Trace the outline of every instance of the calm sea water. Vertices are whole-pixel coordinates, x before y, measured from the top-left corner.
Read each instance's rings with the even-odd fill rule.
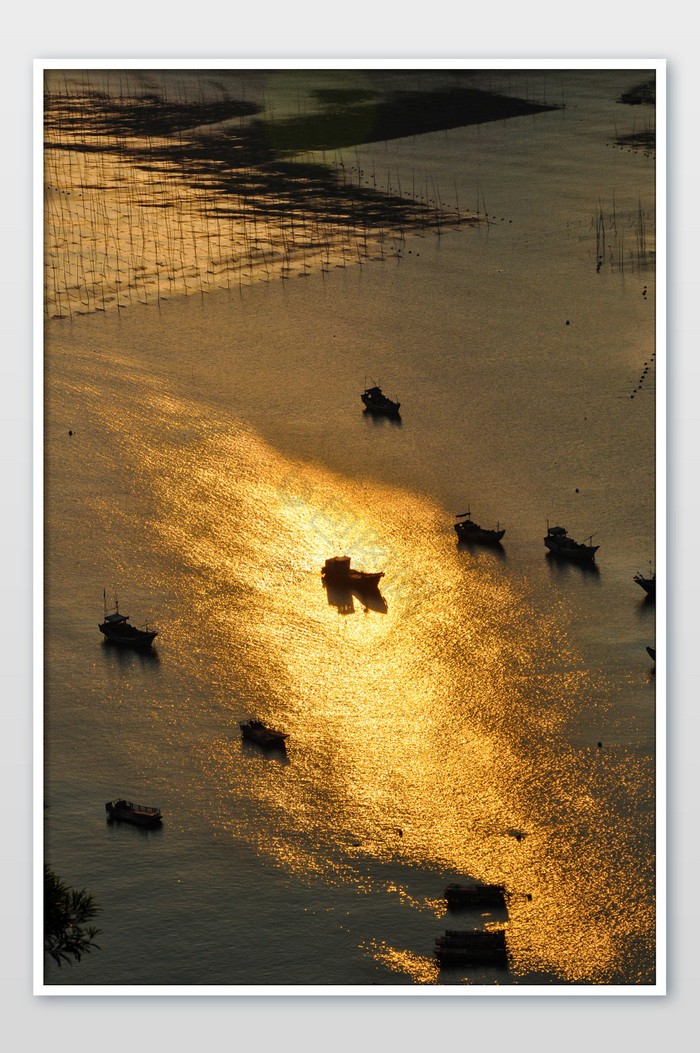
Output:
[[[99,311],[88,297],[82,316],[46,319],[45,839],[47,859],[65,881],[91,890],[101,906],[99,949],[72,968],[46,967],[51,985],[540,985],[651,984],[655,976],[655,678],[646,647],[655,643],[655,612],[632,577],[654,562],[655,469],[654,158],[614,142],[649,119],[649,109],[617,104],[621,91],[645,78],[637,71],[578,71],[536,87],[564,110],[340,151],[335,159],[386,185],[435,187],[446,207],[479,212],[479,225],[407,234],[392,256],[293,267],[286,282],[258,267],[245,282]],[[508,969],[437,970],[431,947],[443,929],[507,926]],[[364,569],[384,569],[385,611],[335,606],[319,581],[324,558],[345,550]],[[126,654],[101,643],[102,589],[139,623],[146,620],[160,631],[152,655]],[[469,878],[506,884],[508,914],[451,916],[441,897],[445,882]],[[542,545],[548,519],[600,544],[595,570],[554,562]],[[104,802],[120,795],[164,809],[164,829],[152,833],[105,822]],[[288,757],[267,756],[241,740],[237,722],[256,714],[289,732]],[[468,509],[482,525],[506,527],[502,552],[456,546],[453,516]],[[402,401],[401,422],[366,417],[358,395],[371,379]]]

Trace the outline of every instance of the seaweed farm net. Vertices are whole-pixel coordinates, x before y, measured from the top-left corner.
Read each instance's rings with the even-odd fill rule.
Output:
[[[255,281],[295,277],[399,254],[406,232],[476,222],[473,215],[443,208],[436,187],[412,187],[411,195],[363,176],[358,153],[350,164],[350,151],[315,149],[313,119],[274,122],[260,118],[258,104],[224,95],[217,99],[168,98],[166,93],[117,94],[46,77],[44,99],[44,307],[47,317],[61,318],[220,289],[236,289]]]

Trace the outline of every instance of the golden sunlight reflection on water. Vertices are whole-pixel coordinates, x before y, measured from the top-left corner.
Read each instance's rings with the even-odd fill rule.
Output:
[[[190,707],[171,714],[192,750],[187,763],[197,765],[217,825],[299,877],[387,893],[375,864],[400,861],[505,884],[510,893],[508,947],[513,966],[570,982],[605,982],[618,970],[616,934],[624,933],[629,902],[638,901],[634,926],[653,936],[653,903],[644,901],[650,880],[630,863],[635,837],[635,812],[650,775],[623,756],[570,747],[565,731],[606,688],[601,674],[589,671],[567,641],[565,607],[538,610],[525,581],[507,577],[498,554],[460,551],[444,510],[426,498],[384,486],[348,480],[314,465],[291,463],[239,424],[193,416],[186,405],[152,395],[152,439],[120,439],[150,495],[151,529],[181,577],[172,586],[184,600],[162,632],[170,654],[200,686]],[[356,596],[337,605],[321,584],[320,569],[326,557],[346,551],[358,568],[386,571],[380,587],[387,610],[372,609]],[[267,757],[239,739],[238,721],[255,714],[289,733],[288,757]],[[420,983],[435,982],[435,964],[402,948],[376,945],[371,954]],[[421,905],[440,917],[439,904]],[[201,738],[204,712],[210,738]]]

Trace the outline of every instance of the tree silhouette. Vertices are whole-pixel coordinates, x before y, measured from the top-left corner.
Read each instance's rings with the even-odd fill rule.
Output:
[[[94,947],[100,949],[94,939],[100,930],[92,926],[85,927],[85,923],[102,909],[94,902],[91,892],[84,889],[76,890],[62,882],[46,864],[44,870],[44,950],[61,967],[63,960],[72,965],[72,957],[77,961]]]

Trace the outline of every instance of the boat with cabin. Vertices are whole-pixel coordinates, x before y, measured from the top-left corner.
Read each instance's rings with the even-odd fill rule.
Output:
[[[351,557],[346,555],[327,558],[321,571],[321,578],[323,583],[328,585],[343,586],[350,589],[359,591],[377,589],[384,572],[367,572],[358,570],[351,567]]]
[[[469,510],[467,513],[457,514],[456,519],[461,520],[453,525],[459,542],[473,542],[495,546],[499,546],[506,529],[500,529],[500,523],[495,530],[482,527],[470,519],[471,514]]]
[[[244,722],[239,722],[243,738],[247,739],[266,749],[276,748],[281,749],[286,749],[286,739],[289,737],[287,733],[268,727],[260,719],[254,718]]]
[[[162,825],[162,814],[160,808],[142,806],[122,799],[106,802],[106,810],[109,818],[116,821],[121,821],[148,828],[154,828]]]
[[[568,536],[567,530],[561,526],[549,527],[543,542],[552,554],[572,561],[592,561],[599,546],[590,544],[593,534],[584,542],[578,542]]]
[[[147,625],[141,628],[131,625],[129,621],[129,616],[120,612],[116,596],[113,610],[107,612],[106,597],[103,592],[104,602],[104,620],[98,626],[108,642],[120,645],[144,649],[150,647],[159,632],[149,629]]]
[[[366,389],[360,396],[367,410],[372,413],[381,414],[389,416],[399,416],[400,403],[397,401],[393,401],[384,395],[380,387],[376,385]]]

